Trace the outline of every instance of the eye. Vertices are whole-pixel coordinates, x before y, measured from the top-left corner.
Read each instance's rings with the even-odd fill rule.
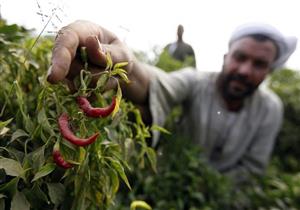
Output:
[[[238,62],[242,62],[246,61],[247,57],[245,54],[238,52],[237,52],[233,54],[233,58]]]
[[[269,67],[269,63],[263,60],[255,60],[253,64],[256,69],[267,69]]]

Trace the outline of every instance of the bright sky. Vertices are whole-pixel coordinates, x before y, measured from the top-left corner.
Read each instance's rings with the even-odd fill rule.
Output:
[[[57,17],[53,18],[46,31],[56,31],[61,27],[77,19],[84,19],[93,21],[105,27],[114,32],[133,49],[145,51],[149,51],[155,46],[162,48],[168,43],[176,40],[176,32],[178,24],[183,24],[185,29],[184,40],[193,46],[196,54],[197,64],[199,70],[221,70],[223,55],[227,49],[227,42],[231,33],[237,26],[246,22],[260,21],[274,25],[285,34],[298,37],[299,43],[296,51],[291,57],[287,64],[287,67],[300,70],[300,28],[299,24],[300,18],[299,5],[298,0],[211,0],[204,1],[190,0],[78,0],[0,0],[1,10],[1,16],[10,23],[17,23],[25,26],[29,28],[35,28],[37,32],[41,31],[49,17],[43,17],[37,14],[40,12],[47,15],[51,15],[51,10],[58,5],[61,9],[56,11]]]

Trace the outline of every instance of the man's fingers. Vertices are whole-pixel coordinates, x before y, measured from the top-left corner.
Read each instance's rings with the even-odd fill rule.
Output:
[[[113,61],[116,62],[125,61],[127,60],[123,53],[122,48],[118,46],[120,43],[116,36],[110,32],[103,29],[97,25],[91,23],[86,21],[77,21],[61,29],[55,41],[55,44],[52,53],[51,66],[48,72],[48,81],[52,83],[56,83],[65,79],[65,78],[69,79],[73,77],[78,73],[78,69],[73,67],[75,63],[77,67],[78,62],[82,62],[76,52],[79,53],[80,52],[79,47],[85,46],[87,51],[88,59],[90,63],[89,67],[96,69],[104,69],[106,66],[106,52],[113,52],[111,55]],[[101,47],[105,45],[105,48]],[[101,44],[99,41],[100,38]]]
[[[64,79],[68,72],[72,58],[69,52],[66,48],[62,47],[58,50],[57,49],[54,55],[53,53],[52,64],[48,71],[48,81],[52,83],[56,83]]]
[[[86,39],[86,44],[85,42],[88,58],[93,64],[98,65],[104,67],[106,66],[106,54],[105,50],[101,45],[100,41],[98,40],[97,36],[91,36]]]
[[[91,36],[87,38],[85,43],[87,52],[88,58],[91,63],[99,68],[105,68],[107,64],[107,53],[109,53],[112,60],[113,64],[115,64],[119,62],[130,62],[130,58],[129,55],[124,52],[124,46],[122,46],[118,39],[114,37],[110,40],[110,44],[101,43],[97,37],[98,36]],[[125,68],[125,69],[129,68],[129,63]]]
[[[56,39],[54,48],[53,49],[51,62],[52,62],[51,66],[48,72],[48,81],[54,83],[58,82],[64,79],[68,73],[70,68],[71,63],[75,56],[77,48],[78,48],[79,44],[79,38],[75,31],[70,30],[66,27],[61,30],[58,35]]]
[[[79,75],[81,70],[84,69],[84,64],[80,61],[82,60],[75,59],[71,62],[70,69],[70,70],[66,76],[67,79],[72,80],[77,76]]]

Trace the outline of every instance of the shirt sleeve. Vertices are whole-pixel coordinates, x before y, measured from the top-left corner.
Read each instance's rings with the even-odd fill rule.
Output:
[[[264,101],[267,101],[261,123],[257,132],[251,144],[245,154],[236,166],[227,171],[225,174],[230,176],[230,177],[234,178],[234,182],[238,183],[247,180],[250,174],[262,174],[266,168],[269,162],[276,138],[280,130],[282,124],[283,118],[283,106],[281,100],[277,96],[271,95],[274,97],[270,98],[269,97]]]
[[[149,104],[150,110],[152,117],[152,123],[159,126],[163,127],[166,119],[172,108],[174,106],[181,103],[186,100],[192,95],[193,89],[193,85],[196,80],[196,71],[192,68],[187,68],[169,73],[156,69],[154,78],[150,81],[149,98]],[[159,135],[159,131],[152,131],[152,146],[156,145],[158,141]]]

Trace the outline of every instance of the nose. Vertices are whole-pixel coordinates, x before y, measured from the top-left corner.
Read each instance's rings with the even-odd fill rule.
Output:
[[[253,67],[252,66],[252,62],[250,61],[246,61],[248,62],[244,62],[241,64],[240,65],[238,69],[238,72],[241,76],[248,77],[251,75]]]

